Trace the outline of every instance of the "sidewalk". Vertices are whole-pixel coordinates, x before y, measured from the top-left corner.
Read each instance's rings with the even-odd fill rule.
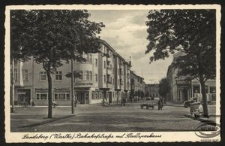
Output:
[[[200,121],[206,123],[211,124],[215,124],[216,123],[216,119],[220,117],[220,115],[216,115],[216,105],[208,105],[209,118],[201,116],[202,117],[198,117],[196,118],[190,115],[190,113],[189,113],[184,116],[191,118],[191,119]]]
[[[180,107],[184,107],[183,104],[184,103],[177,103],[169,102],[170,101],[166,102],[167,103],[163,105],[166,106],[171,106]]]

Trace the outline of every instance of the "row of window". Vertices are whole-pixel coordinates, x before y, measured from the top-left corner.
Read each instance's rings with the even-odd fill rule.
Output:
[[[92,71],[79,71],[80,77],[74,79],[77,80],[88,80],[92,81]]]
[[[52,99],[57,100],[59,101],[60,99],[61,101],[64,100],[68,100],[66,101],[70,100],[70,96],[69,92],[64,92],[66,93],[56,93],[54,94],[54,98]],[[39,100],[48,100],[48,93],[36,93],[36,99]],[[93,100],[102,99],[103,97],[103,93],[101,92],[92,92],[92,98]],[[114,92],[110,93],[107,93],[107,98],[109,98],[109,94],[111,94],[111,97],[114,98]]]
[[[75,78],[75,80],[88,80],[92,81],[92,71],[79,71],[80,77]],[[62,71],[57,71],[55,74],[55,80],[62,80]],[[47,73],[45,71],[41,71],[40,74],[40,80],[47,80]]]
[[[22,77],[23,81],[28,81],[29,77],[28,70],[27,69],[23,69],[22,72]],[[19,71],[16,69],[14,69],[14,81],[18,81],[19,77]],[[12,69],[11,71],[11,78],[12,76]]]
[[[87,80],[92,81],[92,71],[79,71],[80,77],[74,79],[77,80]],[[55,74],[55,80],[60,81],[61,81],[63,77],[62,72],[63,71],[57,71]],[[114,83],[114,79],[108,75],[104,75],[104,83],[109,82],[107,83],[112,83],[112,84]],[[28,70],[26,69],[24,69],[22,74],[23,74],[23,79],[24,81],[28,81],[29,73],[28,75]],[[45,71],[41,71],[40,74],[40,80],[47,80],[47,73]],[[18,71],[16,68],[14,71],[14,80],[17,81],[19,76]],[[98,79],[98,74],[95,74],[95,80],[97,83]],[[122,82],[124,81],[119,81]]]
[[[55,74],[55,80],[62,80],[62,71],[57,71]],[[47,80],[47,73],[45,71],[41,71],[40,74],[40,80]]]
[[[70,100],[70,94],[68,93],[55,93],[54,95],[54,99],[57,100]],[[48,100],[48,94],[46,93],[36,93],[36,99],[39,100]]]

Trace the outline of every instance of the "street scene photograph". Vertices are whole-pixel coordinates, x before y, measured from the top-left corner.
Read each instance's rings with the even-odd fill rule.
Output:
[[[8,69],[4,70],[8,85],[7,89],[8,93],[5,97],[6,117],[8,121],[8,139],[13,139],[10,134],[24,134],[21,138],[26,140],[45,138],[41,133],[56,133],[60,132],[77,133],[76,138],[91,138],[81,133],[103,133],[99,137],[106,137],[105,133],[126,133],[119,138],[140,138],[142,133],[149,133],[148,137],[164,137],[157,132],[193,132],[195,137],[202,139],[213,139],[218,142],[220,138],[220,92],[219,57],[220,47],[217,42],[221,39],[218,33],[219,26],[218,7],[197,7],[181,9],[169,9],[158,7],[132,7],[123,10],[123,6],[107,8],[95,6],[91,7],[73,7],[69,9],[61,8],[51,9],[47,7],[35,8],[29,7],[8,7],[7,15],[5,24],[8,26],[5,39],[9,42],[5,49],[5,53],[8,59]],[[70,135],[58,134],[50,137],[63,138],[68,137],[72,139]]]

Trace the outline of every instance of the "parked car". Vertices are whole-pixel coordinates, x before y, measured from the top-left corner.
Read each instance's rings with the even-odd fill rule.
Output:
[[[184,102],[184,107],[186,108],[190,107],[190,104],[196,102],[198,100],[195,98],[190,98],[189,100],[185,101]]]

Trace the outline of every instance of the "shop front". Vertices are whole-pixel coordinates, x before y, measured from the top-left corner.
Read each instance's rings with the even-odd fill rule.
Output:
[[[191,88],[191,81],[187,80],[178,80],[176,81],[177,89],[177,101],[179,102],[183,102],[187,100],[189,100],[189,97],[190,99],[192,95],[191,91],[192,93]]]
[[[77,99],[77,104],[89,104],[89,91],[84,91],[76,90],[75,96]]]
[[[15,105],[18,105],[16,104],[21,105],[30,105],[31,103],[31,89],[17,89],[16,92],[17,90],[16,94],[17,100],[15,100]]]

